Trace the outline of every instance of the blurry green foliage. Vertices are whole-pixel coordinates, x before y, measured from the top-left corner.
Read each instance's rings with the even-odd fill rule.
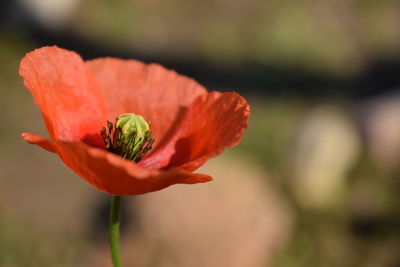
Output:
[[[175,57],[196,59],[219,65],[227,65],[251,62],[282,67],[289,66],[307,70],[347,75],[362,69],[366,63],[382,58],[388,58],[399,54],[400,40],[399,22],[400,4],[395,0],[372,1],[368,0],[349,0],[345,1],[327,0],[281,1],[271,0],[229,1],[224,0],[188,1],[181,0],[165,1],[158,0],[146,1],[121,0],[116,2],[91,0],[83,1],[74,21],[74,28],[82,34],[98,42],[120,47],[129,48],[145,53],[166,55]]]
[[[25,223],[16,221],[10,218],[5,217],[0,215],[0,266],[11,267],[26,267],[49,266],[58,267],[79,266],[80,256],[85,253],[86,245],[85,240],[76,236],[74,239],[67,235],[61,236],[53,235],[43,229],[38,229],[33,225],[29,225]]]
[[[248,130],[246,131],[240,146],[232,152],[239,153],[243,156],[258,162],[262,166],[270,173],[280,175],[285,175],[285,161],[290,151],[294,130],[301,116],[305,109],[305,105],[298,99],[290,99],[258,100],[253,101],[250,97],[251,113]]]
[[[29,42],[25,42],[24,38],[13,33],[5,31],[0,29],[0,33],[2,37],[0,40],[0,57],[1,61],[0,66],[0,92],[1,106],[0,119],[1,123],[0,130],[0,143],[2,147],[0,153],[5,155],[13,148],[12,143],[7,141],[15,137],[16,132],[21,126],[21,119],[24,120],[24,115],[27,111],[26,106],[21,102],[22,96],[28,93],[22,89],[22,81],[18,75],[19,61],[26,52]]]

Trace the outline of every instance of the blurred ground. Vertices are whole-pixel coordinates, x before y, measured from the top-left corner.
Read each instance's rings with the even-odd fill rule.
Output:
[[[214,182],[196,186],[175,186],[156,193],[125,199],[123,227],[123,254],[128,266],[260,266],[289,267],[316,266],[341,267],[345,266],[390,267],[400,266],[400,196],[400,122],[400,30],[399,1],[335,0],[313,1],[205,1],[201,2],[173,1],[70,1],[23,0],[2,2],[0,9],[0,122],[0,161],[0,266],[10,267],[31,266],[110,266],[106,239],[108,196],[92,188],[61,163],[56,156],[22,142],[18,134],[25,131],[46,135],[40,115],[17,73],[19,61],[27,51],[46,44],[55,44],[77,51],[85,57],[114,56],[160,62],[198,80],[212,90],[238,90],[251,102],[252,114],[249,127],[241,145],[207,164],[203,170],[215,178]]]

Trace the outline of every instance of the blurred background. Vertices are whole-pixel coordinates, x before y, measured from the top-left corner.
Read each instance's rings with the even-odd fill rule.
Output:
[[[122,0],[116,1],[96,0],[3,0],[0,5],[0,143],[0,266],[8,267],[53,266],[111,266],[107,243],[107,217],[109,197],[93,188],[62,164],[57,156],[25,143],[20,139],[19,132],[30,132],[47,136],[40,114],[18,75],[19,62],[26,52],[45,45],[56,45],[78,52],[86,59],[107,56],[138,59],[147,62],[157,62],[195,79],[211,90],[236,91],[245,96],[251,104],[252,115],[247,132],[239,146],[210,161],[198,171],[214,176],[214,182],[194,186],[177,185],[158,192],[124,199],[122,247],[125,266],[150,267],[215,267],[265,267],[340,266],[395,267],[400,265],[400,0],[306,0],[302,1],[270,0],[208,0],[200,1]]]

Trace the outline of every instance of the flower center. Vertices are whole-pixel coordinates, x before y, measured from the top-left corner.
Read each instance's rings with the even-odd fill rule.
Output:
[[[107,127],[103,127],[100,133],[103,138],[107,150],[124,158],[135,162],[139,162],[147,152],[151,149],[154,142],[150,128],[149,123],[146,122],[143,117],[132,113],[126,113],[118,116],[114,123],[107,121]]]

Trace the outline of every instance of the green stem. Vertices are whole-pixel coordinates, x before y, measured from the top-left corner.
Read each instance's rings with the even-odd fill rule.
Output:
[[[121,203],[121,196],[112,196],[111,209],[110,208],[109,223],[109,244],[110,246],[113,265],[115,267],[122,267],[121,259],[120,255],[119,240],[120,217]]]

